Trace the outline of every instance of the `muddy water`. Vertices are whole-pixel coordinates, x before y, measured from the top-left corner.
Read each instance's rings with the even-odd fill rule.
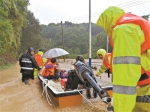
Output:
[[[93,107],[90,103],[83,104],[79,106],[74,107],[70,107],[62,109],[56,108],[55,106],[51,106],[48,104],[45,96],[42,96],[42,88],[38,79],[39,78],[35,78],[34,83],[31,85],[26,85],[23,83],[21,81],[20,67],[19,68],[18,62],[17,64],[10,68],[4,71],[0,71],[0,112],[93,112],[91,111],[98,112],[107,112],[106,109],[106,105],[100,102],[98,102],[92,103],[98,108]]]

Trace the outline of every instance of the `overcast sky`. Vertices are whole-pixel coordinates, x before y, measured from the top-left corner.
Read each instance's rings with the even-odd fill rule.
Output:
[[[62,21],[65,22],[65,21],[69,21],[74,23],[78,23],[89,22],[89,0],[30,0],[30,6],[27,8],[33,12],[35,17],[40,21],[40,24],[59,23]],[[97,20],[102,11],[108,7],[114,5],[114,6],[118,6],[122,8],[127,12],[131,12],[139,16],[144,15],[150,14],[150,0],[91,0],[91,21],[95,24]]]

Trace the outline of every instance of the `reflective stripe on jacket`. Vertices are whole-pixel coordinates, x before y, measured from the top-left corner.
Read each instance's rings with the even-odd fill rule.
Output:
[[[21,67],[21,73],[32,74],[33,72],[33,68],[35,68],[40,69],[36,62],[34,58],[30,53],[25,53],[27,54],[23,54],[19,59],[19,63]]]
[[[150,27],[150,22],[149,22],[141,17],[135,15],[130,13],[127,13],[123,15],[117,22],[114,26],[114,27],[118,25],[129,23],[131,23],[139,25],[142,30],[144,34],[145,39],[143,43],[141,45],[141,54],[148,52],[147,50],[150,49],[150,31],[149,33]],[[148,84],[150,84],[150,69],[150,65],[146,66],[147,67],[143,68],[143,67],[145,63],[143,64],[142,65],[142,71],[141,75],[142,73],[140,80],[139,78],[138,86],[142,86]],[[139,59],[137,59],[133,58],[135,59],[131,59],[129,60],[130,64],[131,62],[136,63],[141,63],[137,60]],[[110,37],[110,42],[111,46],[113,46],[112,37]],[[147,58],[147,63],[150,63],[150,57],[149,60]],[[141,61],[146,61],[143,59],[141,59]],[[148,67],[149,66],[149,67],[146,71],[145,69],[146,68]],[[126,58],[125,60],[127,60]],[[148,55],[147,56],[148,58]],[[136,62],[133,62],[134,61]]]
[[[144,34],[139,25],[137,25],[133,23],[122,24],[118,25],[115,27],[113,27],[117,22],[121,16],[122,17],[125,13],[124,10],[114,6],[110,6],[112,7],[107,8],[100,16],[97,22],[97,25],[102,27],[106,33],[107,33],[110,37],[112,33],[112,37],[110,38],[113,43],[112,62],[113,81],[113,85],[114,93],[113,91],[114,111],[117,112],[132,112],[133,108],[135,107],[136,97],[136,89],[137,83],[140,78],[141,74],[141,46],[144,42],[145,41]]]

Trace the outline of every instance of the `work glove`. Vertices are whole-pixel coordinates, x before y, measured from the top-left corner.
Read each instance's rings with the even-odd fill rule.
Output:
[[[96,72],[97,68],[96,66],[92,66],[92,70],[93,68]]]
[[[96,77],[99,77],[98,73],[97,75],[96,73]]]
[[[40,69],[42,68],[38,68],[38,71],[42,70]]]
[[[99,77],[101,73],[98,71],[96,74],[97,77]]]

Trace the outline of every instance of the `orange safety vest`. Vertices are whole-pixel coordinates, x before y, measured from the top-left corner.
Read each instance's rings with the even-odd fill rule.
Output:
[[[34,57],[38,65],[38,66],[42,66],[43,64],[42,56],[39,54],[35,54],[35,56]]]
[[[106,53],[105,58],[103,61],[103,64],[108,70],[109,68],[111,73],[112,71],[112,67],[111,69],[110,63],[108,58],[110,57],[111,59],[111,53]]]
[[[49,75],[53,76],[55,71],[56,64],[51,62],[52,61],[48,61],[45,65],[45,66],[51,64],[52,66],[52,68],[48,69],[45,68],[42,72],[42,75],[45,76],[51,76]]]
[[[123,15],[117,22],[114,26],[114,27],[121,24],[132,23],[140,26],[140,27],[144,33],[145,39],[144,43],[141,45],[141,54],[142,54],[148,49],[150,49],[150,30],[149,32],[150,28],[150,22],[143,18],[130,13],[127,13]],[[140,79],[137,85],[140,86],[147,85],[145,84],[150,84],[150,71],[146,71],[142,68],[144,67],[141,67],[141,73],[142,71],[141,75],[142,74]],[[112,37],[110,37],[110,45],[113,47]],[[112,58],[111,61],[112,63]]]

